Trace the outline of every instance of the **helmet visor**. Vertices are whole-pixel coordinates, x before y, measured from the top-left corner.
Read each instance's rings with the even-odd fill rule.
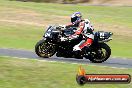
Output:
[[[71,17],[71,21],[72,23],[76,21],[77,19],[77,17],[73,17],[72,19]]]

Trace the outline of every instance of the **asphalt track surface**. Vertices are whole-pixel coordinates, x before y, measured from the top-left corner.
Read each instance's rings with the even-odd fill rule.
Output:
[[[0,51],[0,56],[6,56],[15,57],[22,58],[37,59],[51,61],[65,62],[69,63],[73,63],[86,64],[98,65],[103,66],[109,66],[119,68],[132,68],[132,59],[115,58],[111,58],[111,57],[106,61],[102,63],[92,63],[87,59],[80,59],[68,58],[58,57],[54,56],[50,58],[41,58],[36,55],[35,52],[31,51],[23,50],[11,49],[7,49],[1,48]]]

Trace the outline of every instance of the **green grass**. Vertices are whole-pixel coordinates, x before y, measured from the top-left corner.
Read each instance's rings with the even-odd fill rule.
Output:
[[[0,31],[3,31],[1,32],[0,33],[0,41],[3,41],[0,43],[0,47],[6,48],[5,47],[13,48],[17,48],[28,49],[33,50],[36,43],[37,41],[38,43],[38,39],[41,39],[43,34],[43,31],[45,30],[40,30],[43,28],[38,29],[37,27],[33,27],[24,25],[23,26],[21,29],[19,26],[14,25],[10,26],[6,25],[7,26],[2,27],[4,26],[0,26]]]
[[[111,46],[112,50],[112,56],[116,56],[132,58],[132,53],[131,55],[132,49],[132,35],[131,37],[132,32],[131,27],[132,29],[132,15],[131,17],[132,11],[132,7],[119,7],[113,6],[115,7],[107,6],[91,6],[71,5],[56,4],[48,3],[43,3],[25,2],[21,2],[4,0],[0,0],[0,41],[0,47],[13,48],[27,49],[32,50],[34,51],[34,47],[37,41],[39,41],[42,37],[43,33],[43,29],[47,27],[45,25],[58,23],[59,24],[65,24],[69,22],[71,20],[68,18],[73,12],[78,11],[82,12],[85,18],[89,18],[93,24],[95,28],[95,30],[101,30],[110,31],[114,32],[113,39],[109,44]],[[31,23],[37,23],[43,25],[44,23],[44,27],[37,25]],[[7,20],[5,21],[1,21],[2,20]]]
[[[58,4],[46,3],[42,3],[26,2],[28,3],[21,2],[11,1],[13,2],[2,0],[0,5],[4,7],[8,7],[6,6],[13,8],[19,8],[19,9],[21,8],[31,10],[33,10],[37,12],[43,13],[44,15],[47,14],[51,14],[48,16],[54,15],[61,16],[59,15],[63,16],[67,16],[72,15],[70,14],[76,11],[79,11],[83,13],[84,17],[86,18],[86,17],[91,19],[96,22],[101,22],[106,23],[106,22],[110,23],[114,23],[121,24],[127,26],[132,27],[131,23],[132,21],[132,16],[131,18],[132,11],[131,7],[120,7],[112,6],[114,7],[109,6],[107,7],[101,6],[103,7],[99,6],[89,6],[73,5],[68,5]]]
[[[132,50],[131,46],[132,48],[132,41],[131,41],[126,38],[126,40],[122,40],[122,38],[120,41],[117,39],[114,40],[114,39],[109,43],[108,43],[111,48],[112,52],[112,56],[121,57],[125,57],[132,58],[132,53],[131,55]]]
[[[76,82],[75,78],[80,64],[74,64],[55,62],[51,62],[32,60],[34,59],[28,60],[18,59],[6,57],[0,57],[0,78],[0,87],[3,88],[78,88],[82,87],[83,88],[96,88],[99,86],[102,88],[131,88],[132,86],[132,84],[93,84],[87,84],[83,86],[79,86]],[[82,65],[85,69],[88,74],[95,74],[93,73],[102,74],[116,74],[114,73],[121,74],[128,74],[132,75],[132,69],[120,69],[108,67],[95,66],[89,65]]]

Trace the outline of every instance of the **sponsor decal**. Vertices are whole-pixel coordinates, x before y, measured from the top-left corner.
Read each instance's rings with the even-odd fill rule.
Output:
[[[79,85],[82,85],[87,83],[88,84],[96,84],[94,83],[99,84],[104,84],[102,83],[107,84],[109,84],[112,83],[110,84],[114,83],[115,85],[115,83],[119,84],[117,83],[121,84],[119,83],[127,84],[131,82],[131,76],[128,74],[86,74],[84,68],[83,70],[82,66],[80,66],[78,72],[78,74],[76,76],[76,80]]]

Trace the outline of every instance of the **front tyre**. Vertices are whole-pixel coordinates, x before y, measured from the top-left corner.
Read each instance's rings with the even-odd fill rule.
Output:
[[[105,61],[109,58],[111,54],[111,50],[109,46],[107,44],[103,43],[101,43],[98,48],[98,49],[95,50],[95,51],[91,53],[91,58],[89,58],[90,61],[94,63],[101,63]]]
[[[49,42],[42,39],[43,40],[41,40],[38,42],[37,43],[35,46],[35,51],[36,53],[39,57],[48,58],[52,56],[56,53],[55,44]]]

